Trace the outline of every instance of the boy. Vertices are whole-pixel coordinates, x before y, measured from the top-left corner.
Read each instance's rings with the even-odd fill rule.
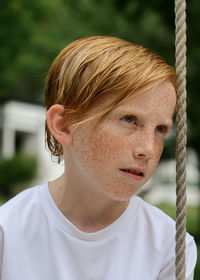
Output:
[[[175,279],[175,222],[158,209],[146,203],[135,194],[153,174],[162,153],[165,138],[171,127],[176,102],[175,75],[173,68],[166,64],[161,58],[142,47],[117,38],[106,36],[94,36],[77,40],[65,48],[54,61],[48,75],[46,86],[46,129],[47,143],[52,155],[57,157],[59,163],[63,157],[65,164],[65,170],[62,176],[51,182],[25,190],[0,208],[0,260],[2,280],[33,280],[58,280],[91,280],[170,280]],[[186,279],[192,279],[196,260],[196,247],[192,236],[187,233],[186,244]]]

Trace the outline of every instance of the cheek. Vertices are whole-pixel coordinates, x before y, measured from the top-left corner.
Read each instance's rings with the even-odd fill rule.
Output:
[[[162,141],[163,142],[159,142],[157,145],[155,152],[155,156],[154,157],[156,165],[159,161],[163,151],[164,146],[164,142]]]
[[[87,166],[88,167],[96,170],[97,172],[102,173],[108,173],[109,169],[110,169],[117,163],[117,159],[119,161],[123,153],[122,150],[123,145],[121,139],[118,137],[113,133],[109,132],[110,133],[102,132],[97,134],[92,137],[92,136],[86,140],[83,146],[84,148],[81,152],[81,156],[84,162]]]

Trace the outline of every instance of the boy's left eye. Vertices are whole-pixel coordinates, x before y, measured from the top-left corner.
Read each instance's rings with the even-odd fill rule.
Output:
[[[168,130],[166,126],[162,125],[158,126],[157,125],[156,130],[160,133],[167,133]]]

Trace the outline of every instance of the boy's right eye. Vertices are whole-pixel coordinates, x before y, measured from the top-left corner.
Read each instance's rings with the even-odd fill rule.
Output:
[[[136,120],[136,117],[132,115],[126,115],[128,116],[124,116],[122,119],[129,123],[135,124]]]

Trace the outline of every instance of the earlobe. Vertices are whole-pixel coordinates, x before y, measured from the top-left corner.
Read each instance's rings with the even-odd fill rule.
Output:
[[[56,104],[52,106],[51,106],[47,112],[46,117],[47,125],[51,133],[59,143],[65,146],[67,146],[71,145],[72,141],[72,136],[70,130],[69,123],[68,125],[66,121],[66,117],[64,114],[64,108],[62,105]]]

